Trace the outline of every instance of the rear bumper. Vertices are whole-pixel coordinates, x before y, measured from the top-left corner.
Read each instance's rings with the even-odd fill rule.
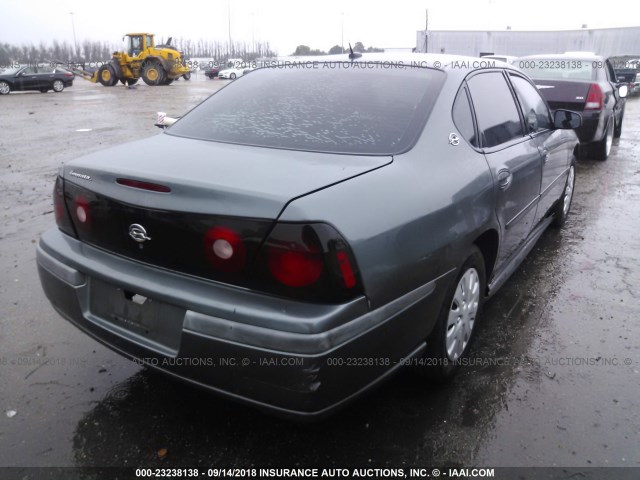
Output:
[[[38,269],[44,292],[60,315],[94,338],[120,354],[217,393],[284,416],[311,419],[324,416],[376,385],[403,365],[403,360],[421,354],[425,346],[424,341],[432,327],[439,309],[441,295],[452,271],[374,311],[369,311],[366,298],[362,297],[343,305],[313,305],[275,298],[146,266],[91,247],[53,229],[43,235],[37,250]],[[126,319],[119,318],[121,311],[113,306],[120,302],[129,309],[128,301],[116,298],[124,292],[135,293],[150,298],[156,308],[157,328],[150,332]]]

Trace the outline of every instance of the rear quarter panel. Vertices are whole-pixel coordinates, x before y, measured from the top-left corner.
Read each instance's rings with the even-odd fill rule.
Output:
[[[376,308],[460,266],[465,259],[472,243],[480,232],[495,224],[493,180],[483,155],[475,151],[461,138],[458,146],[449,145],[449,133],[459,134],[451,118],[451,109],[454,97],[460,83],[444,87],[422,134],[413,148],[406,153],[395,156],[392,164],[296,200],[289,204],[281,216],[282,221],[324,221],[336,227],[349,243],[355,255],[371,307]]]

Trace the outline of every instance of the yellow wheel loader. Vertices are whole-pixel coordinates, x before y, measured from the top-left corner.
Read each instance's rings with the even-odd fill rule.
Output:
[[[75,73],[92,82],[98,82],[105,86],[113,86],[119,82],[129,85],[134,85],[141,77],[147,85],[168,85],[181,76],[186,79],[190,79],[190,70],[184,61],[182,54],[175,47],[171,46],[171,36],[166,44],[154,45],[154,34],[144,33],[131,33],[124,36],[126,50],[113,53],[112,59],[93,73],[78,69],[73,69]]]

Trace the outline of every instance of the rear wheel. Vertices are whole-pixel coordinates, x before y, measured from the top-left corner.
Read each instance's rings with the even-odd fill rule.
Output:
[[[231,73],[230,75],[230,79],[233,80],[237,79],[236,78],[236,74],[235,73]]]
[[[57,93],[62,92],[64,89],[64,83],[60,80],[54,80],[53,84],[52,85],[52,89]]]
[[[575,184],[575,159],[573,159],[570,166],[564,190],[562,195],[556,204],[554,213],[555,215],[555,219],[553,225],[557,227],[562,227],[566,222],[571,206]]]
[[[427,351],[425,355],[425,365],[420,368],[420,372],[427,377],[436,381],[445,381],[451,379],[457,371],[461,359],[466,355],[477,324],[477,319],[484,301],[485,283],[485,265],[483,255],[477,247],[473,246],[472,250],[460,269],[455,281],[451,285],[446,295],[434,329],[427,340]]]
[[[186,80],[190,80],[191,76],[191,75],[190,71],[189,73],[185,73],[182,77]]]
[[[5,95],[11,92],[9,91],[11,90],[9,84],[5,81],[0,81],[0,94]]]
[[[161,66],[156,62],[151,62],[153,63],[148,63],[144,66],[142,74],[143,81],[148,85],[152,86],[163,85],[165,78],[165,73]]]
[[[602,140],[596,143],[593,147],[594,156],[599,160],[606,161],[611,151],[614,135],[615,121],[612,115],[608,120],[606,130]]]
[[[115,75],[113,69],[108,65],[102,65],[98,71],[98,81],[104,86],[111,87],[116,85],[119,79]]]

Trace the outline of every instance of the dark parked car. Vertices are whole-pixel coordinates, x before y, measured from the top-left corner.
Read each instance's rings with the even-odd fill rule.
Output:
[[[576,54],[544,55],[537,55],[519,58],[514,64],[523,70],[536,84],[546,99],[551,109],[566,109],[578,112],[582,115],[582,126],[576,132],[584,150],[601,160],[606,160],[609,156],[614,138],[620,137],[623,123],[627,85],[619,86],[615,73],[609,60],[593,54]]]
[[[62,92],[65,87],[72,87],[74,78],[73,73],[58,67],[42,66],[24,66],[5,70],[0,75],[0,94],[7,94],[14,91],[36,90],[45,93],[49,90],[57,92]]]
[[[620,83],[624,83],[628,85],[629,95],[635,95],[640,93],[640,59],[633,59],[628,61],[614,69],[617,79]]]
[[[580,115],[558,109],[553,117],[533,83],[514,67],[473,68],[478,59],[417,54],[401,57],[370,53],[352,63],[341,55],[307,68],[260,68],[221,89],[158,136],[95,153],[64,164],[53,188],[57,227],[42,234],[36,253],[43,290],[57,311],[77,327],[119,353],[210,390],[277,413],[309,418],[324,415],[374,386],[404,365],[419,364],[427,375],[441,380],[451,377],[468,349],[483,302],[505,282],[550,224],[562,225],[569,214],[575,179],[574,153],[579,141],[571,129],[580,126]]]
[[[208,77],[210,79],[217,77],[219,72],[219,68],[217,67],[206,67],[204,71],[204,75]]]

